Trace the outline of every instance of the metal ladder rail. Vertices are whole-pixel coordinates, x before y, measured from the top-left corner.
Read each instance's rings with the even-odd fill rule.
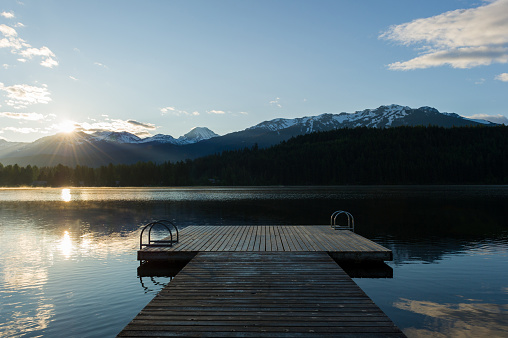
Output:
[[[142,230],[140,236],[140,250],[145,246],[171,246],[175,243],[178,243],[179,239],[179,234],[178,229],[174,223],[168,220],[161,220],[157,221],[154,221],[147,224]],[[166,228],[170,235],[170,241],[164,240],[151,240],[151,232],[156,225],[160,225]],[[143,234],[147,228],[148,230],[148,243],[146,244],[143,243]],[[176,240],[173,240],[173,233],[170,226],[176,230]]]
[[[351,213],[350,213],[346,211],[340,210],[332,213],[330,220],[330,226],[334,229],[338,230],[345,229],[350,230],[354,232],[354,218]],[[341,226],[336,224],[337,217],[342,214],[345,214],[347,217],[347,226]]]

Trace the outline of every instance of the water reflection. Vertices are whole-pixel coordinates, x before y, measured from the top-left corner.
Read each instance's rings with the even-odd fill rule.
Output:
[[[408,337],[506,337],[508,330],[508,305],[504,304],[474,303],[441,303],[426,301],[421,301],[402,298],[393,304],[394,307],[403,310],[426,316],[426,321],[431,321],[430,325],[425,325],[431,328],[408,328],[404,330]]]
[[[70,202],[71,200],[71,196],[70,189],[66,188],[61,190],[61,200],[65,202]]]
[[[123,208],[116,208],[116,212],[111,212],[111,206],[93,206],[89,209],[85,206],[62,201],[55,203],[39,202],[11,203],[0,203],[0,297],[2,303],[0,313],[0,336],[5,337],[34,336],[61,336],[68,331],[68,336],[92,337],[97,336],[113,336],[120,330],[115,328],[107,334],[108,330],[102,327],[98,333],[92,334],[101,324],[93,328],[82,327],[99,315],[108,318],[108,314],[101,314],[103,300],[110,304],[105,311],[110,312],[112,307],[119,303],[124,307],[126,302],[119,294],[127,288],[128,282],[122,281],[122,289],[115,286],[126,277],[122,275],[122,260],[136,265],[135,253],[140,235],[137,229],[142,222],[136,217],[131,217],[127,232],[121,224],[114,223],[111,219],[122,220],[121,214],[125,214]],[[124,274],[131,274],[134,267],[125,270]]]
[[[61,240],[59,247],[63,255],[68,259],[71,255],[73,247],[71,238],[68,231],[65,231],[62,239]]]
[[[14,309],[12,317],[0,324],[0,331],[3,337],[16,337],[25,336],[28,334],[33,335],[34,332],[42,331],[48,327],[54,314],[54,305],[46,302],[50,301],[46,298],[42,298],[36,303],[19,305]],[[12,309],[10,305],[3,306],[3,311],[8,311]]]

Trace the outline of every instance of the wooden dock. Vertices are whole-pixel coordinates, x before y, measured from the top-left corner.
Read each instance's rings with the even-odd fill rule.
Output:
[[[300,226],[189,226],[180,231],[179,242],[170,247],[146,247],[138,251],[138,261],[189,261],[199,252],[326,252],[333,258],[337,260],[362,261],[389,261],[393,259],[392,251],[349,230],[335,230],[326,225]]]
[[[120,333],[118,337],[189,336],[226,337],[230,336],[253,337],[265,336],[276,337],[336,336],[347,337],[404,337],[403,333],[391,321],[333,260],[326,252],[318,252],[317,247],[304,253],[302,241],[287,246],[297,250],[283,252],[265,251],[267,243],[275,243],[268,240],[260,241],[256,252],[246,252],[243,245],[252,241],[233,241],[220,244],[201,245],[209,252],[199,252],[156,297]],[[240,238],[252,236],[251,230],[238,234]],[[227,252],[216,252],[222,247]],[[238,250],[238,244],[242,244],[242,250]],[[261,251],[261,242],[266,243]]]

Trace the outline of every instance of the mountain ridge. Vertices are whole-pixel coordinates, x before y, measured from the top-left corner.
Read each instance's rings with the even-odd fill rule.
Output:
[[[55,161],[65,161],[61,164],[73,166],[78,164],[92,166],[123,163],[127,164],[143,161],[163,162],[191,159],[228,150],[250,147],[256,144],[260,147],[267,147],[281,142],[295,136],[321,131],[345,128],[367,127],[374,128],[387,128],[400,126],[433,125],[444,127],[479,125],[488,125],[493,126],[497,124],[481,120],[471,120],[454,113],[440,113],[437,109],[427,106],[416,108],[392,104],[350,113],[333,114],[329,113],[292,119],[278,118],[260,123],[241,131],[230,133],[220,136],[205,127],[197,127],[177,139],[169,135],[158,134],[144,139],[126,132],[103,131],[90,134],[80,132],[47,136],[30,143],[0,142],[0,163],[9,164],[56,165]]]

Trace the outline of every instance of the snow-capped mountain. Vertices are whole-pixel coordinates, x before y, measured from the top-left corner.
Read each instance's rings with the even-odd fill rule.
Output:
[[[148,143],[153,142],[165,144],[178,144],[178,142],[175,138],[170,135],[158,134],[156,134],[156,135],[142,139],[139,143]]]
[[[178,161],[200,157],[228,150],[232,150],[257,145],[261,148],[271,146],[296,136],[319,131],[325,131],[343,128],[365,127],[382,128],[401,126],[438,126],[445,127],[479,125],[497,125],[488,121],[468,119],[453,113],[442,113],[431,107],[412,108],[398,105],[388,105],[356,112],[335,114],[326,113],[321,115],[289,119],[278,118],[260,123],[244,130],[220,136],[207,128],[195,128],[177,139],[169,135],[159,134],[145,139],[126,132],[99,132],[88,134],[83,132],[63,133],[44,137],[31,143],[7,142],[0,139],[0,161],[3,165],[12,164],[24,165],[53,166],[59,163],[70,166],[83,165],[95,167],[111,163],[118,164],[128,164],[140,161],[151,161],[160,163],[166,161]]]
[[[96,141],[104,141],[120,143],[139,143],[142,139],[139,137],[130,133],[126,132],[99,131],[92,134],[90,139]]]
[[[209,129],[205,127],[195,127],[189,132],[182,136],[178,138],[178,143],[181,144],[190,144],[213,138],[218,136],[220,136]]]
[[[280,118],[263,122],[247,129],[250,130],[262,129],[268,131],[279,131],[287,129],[299,129],[299,133],[308,133],[343,128],[365,127],[380,128],[397,127],[395,126],[436,125],[446,127],[480,124],[493,125],[493,123],[483,120],[473,120],[462,117],[454,113],[440,113],[437,109],[429,107],[423,107],[415,109],[406,106],[394,105],[382,106],[375,109],[368,109],[351,113],[331,114],[327,113],[316,116],[306,117],[291,119],[282,119]]]
[[[205,127],[196,127],[184,135],[176,139],[170,135],[157,134],[157,135],[145,138],[141,138],[128,132],[118,132],[102,131],[91,134],[91,141],[104,141],[121,144],[128,143],[135,144],[156,142],[155,143],[182,145],[192,144],[218,136],[220,135],[217,134]]]

